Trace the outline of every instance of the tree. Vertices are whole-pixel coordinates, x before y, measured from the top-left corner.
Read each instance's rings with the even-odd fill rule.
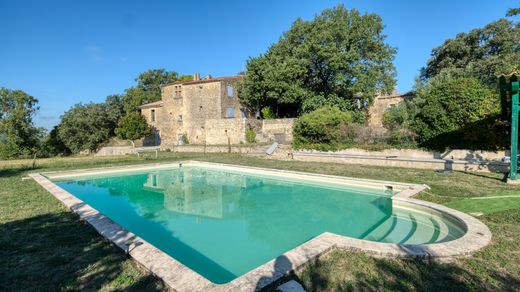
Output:
[[[503,73],[510,73],[511,71],[520,69],[520,32],[520,23],[510,21],[506,19],[500,19],[487,25],[483,28],[474,29],[467,33],[460,33],[453,39],[446,40],[444,44],[432,50],[431,58],[429,60],[426,67],[422,68],[421,73],[422,80],[425,81],[442,73],[457,77],[463,76],[470,77],[475,77],[491,88],[496,88],[496,75]]]
[[[115,135],[114,131],[117,126],[118,120],[125,114],[124,109],[124,98],[120,95],[117,94],[108,96],[107,97],[104,103],[106,110],[107,117],[109,121],[109,125],[110,131],[111,136]]]
[[[20,90],[11,90],[2,87],[0,90],[0,158],[4,159],[18,157],[24,157],[34,153],[42,133],[42,129],[36,128],[33,123],[33,115],[38,111],[37,99]]]
[[[512,8],[508,9],[506,16],[509,17],[513,17],[519,15],[520,15],[520,8]]]
[[[392,63],[396,50],[385,43],[382,20],[377,14],[361,14],[356,10],[347,10],[341,5],[334,8],[325,10],[311,21],[296,19],[289,31],[285,32],[278,42],[270,47],[266,53],[248,60],[245,77],[239,89],[241,102],[252,110],[270,107],[277,117],[294,116],[325,106],[336,106],[343,110],[355,109],[355,98],[362,98],[370,102],[378,92],[391,92],[395,84],[395,69]]]
[[[117,137],[121,139],[128,139],[132,141],[143,137],[148,136],[153,134],[153,129],[147,123],[146,119],[140,113],[136,112],[132,112],[121,118],[118,123],[118,126],[115,130]]]
[[[297,119],[293,127],[293,134],[294,138],[293,145],[297,148],[304,148],[324,150],[336,150],[344,147],[344,146],[353,142],[353,136],[352,125],[355,121],[355,115],[351,112],[345,112],[336,107],[324,107],[303,115]]]
[[[420,85],[416,92],[417,97],[413,101],[414,118],[411,127],[418,135],[420,143],[424,146],[436,148],[451,147],[455,145],[464,145],[471,148],[472,141],[478,142],[482,136],[478,131],[485,131],[484,128],[476,129],[472,128],[471,133],[467,131],[463,133],[460,129],[467,129],[485,119],[499,113],[499,100],[497,94],[481,83],[478,79],[471,77],[463,77],[449,78],[440,76],[430,80],[427,85]],[[484,141],[489,144],[496,141]]]
[[[71,152],[64,143],[61,139],[58,134],[58,126],[54,126],[52,130],[45,136],[41,144],[42,144],[38,154],[39,157],[52,157],[58,155],[65,155]]]
[[[168,83],[178,80],[178,73],[171,71],[167,71],[164,69],[152,69],[140,74],[135,80],[137,85],[126,90],[124,98],[124,107],[126,114],[137,110],[139,106],[143,104],[157,101],[161,99],[161,86]],[[183,79],[186,79],[186,76],[182,76]]]
[[[98,104],[94,103],[84,104],[79,103],[74,106],[66,112],[61,118],[61,122],[58,128],[58,135],[61,140],[74,154],[84,150],[96,151],[101,144],[107,141],[111,136],[112,129],[111,126],[112,121],[108,113],[108,107],[104,104]]]

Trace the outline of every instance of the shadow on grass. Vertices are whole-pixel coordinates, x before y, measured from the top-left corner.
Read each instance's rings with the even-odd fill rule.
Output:
[[[507,180],[508,174],[506,173],[501,174],[501,177],[496,176],[498,175],[498,174],[491,172],[492,173],[478,172],[473,172],[459,171],[455,170],[454,172],[460,173],[462,174],[474,176],[487,179],[493,180],[497,180],[503,182],[507,182]]]
[[[383,259],[373,258],[360,252],[353,252],[334,250],[324,259],[316,259],[307,265],[302,272],[297,275],[293,273],[263,289],[263,291],[276,291],[277,286],[290,280],[294,280],[302,284],[306,291],[378,291],[382,290],[397,291],[460,291],[495,290],[499,287],[507,289],[515,289],[512,287],[520,287],[520,278],[507,274],[500,273],[496,271],[491,273],[494,279],[500,281],[491,285],[486,278],[466,270],[455,264],[421,260],[389,259]]]
[[[90,227],[78,221],[73,214],[66,212],[60,212],[36,216],[21,220],[0,224],[0,291],[39,290],[49,291],[64,290],[98,290],[103,287],[112,290],[120,288],[126,290],[154,290],[161,285],[157,279],[150,275],[143,273],[135,272],[135,269],[128,268],[127,257],[122,251],[106,242]]]
[[[19,176],[24,173],[30,171],[35,171],[39,169],[41,169],[41,167],[37,166],[33,168],[33,167],[28,166],[24,166],[22,167],[4,168],[0,168],[0,178],[6,178],[10,177]]]

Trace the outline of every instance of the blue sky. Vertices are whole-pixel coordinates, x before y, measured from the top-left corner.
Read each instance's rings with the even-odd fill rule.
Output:
[[[1,0],[0,7],[0,87],[24,90],[40,100],[40,110],[35,119],[37,125],[49,128],[58,123],[60,115],[71,106],[79,102],[102,102],[107,95],[119,93],[134,84],[134,79],[139,73],[152,68],[163,68],[185,74],[198,72],[215,76],[235,74],[244,70],[246,60],[263,52],[287,30],[296,18],[311,19],[322,10],[342,3],[348,8],[356,8],[362,12],[377,13],[383,18],[388,43],[399,49],[395,60],[399,91],[404,92],[411,88],[418,73],[429,57],[431,49],[441,44],[445,39],[455,37],[457,33],[480,27],[505,15],[507,8],[519,6],[519,1],[452,0],[424,1],[415,0],[303,1],[266,0],[258,1],[103,1],[99,0],[81,1],[45,1]]]

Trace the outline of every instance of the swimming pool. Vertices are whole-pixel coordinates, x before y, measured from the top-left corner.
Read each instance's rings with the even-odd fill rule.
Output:
[[[392,203],[392,197],[398,190],[383,184],[356,184],[307,179],[280,173],[260,173],[239,169],[214,168],[210,165],[188,165],[135,171],[117,171],[112,173],[57,177],[53,179],[56,184],[122,226],[214,283],[221,284],[229,282],[280,255],[326,232],[349,237],[379,242],[406,244],[427,244],[447,242],[459,238],[465,234],[465,227],[454,220],[412,208],[396,206]]]

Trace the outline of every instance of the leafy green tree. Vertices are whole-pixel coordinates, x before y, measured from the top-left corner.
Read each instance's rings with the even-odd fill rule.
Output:
[[[420,85],[416,92],[417,97],[413,101],[415,109],[414,118],[411,128],[418,134],[419,140],[424,146],[441,147],[450,147],[454,141],[443,141],[438,137],[449,137],[445,134],[459,132],[460,130],[498,113],[499,109],[499,102],[498,95],[481,83],[477,78],[467,77],[448,78],[443,76],[440,76],[430,80],[426,85]],[[473,139],[480,136],[479,133],[472,132],[469,138],[463,135],[459,135],[456,139],[462,141],[466,138]],[[467,147],[471,147],[471,143],[467,143]],[[490,144],[494,141],[488,141]],[[460,145],[463,143],[456,143]]]
[[[179,81],[191,81],[193,80],[193,76],[191,75],[182,75],[176,80]]]
[[[274,111],[277,117],[294,116],[325,106],[336,106],[344,110],[355,109],[355,98],[361,98],[371,102],[378,92],[391,92],[395,84],[395,69],[392,63],[396,50],[385,43],[384,27],[381,18],[375,14],[361,14],[356,10],[347,10],[344,6],[340,5],[334,8],[325,10],[311,21],[296,19],[289,31],[285,32],[278,42],[270,47],[266,53],[248,60],[245,77],[239,89],[241,102],[253,110],[269,107]]]
[[[167,83],[173,82],[178,80],[178,73],[171,71],[167,71],[164,69],[152,69],[140,74],[135,80],[137,85],[126,90],[124,98],[124,109],[126,113],[135,112],[139,106],[143,104],[157,101],[161,99],[161,86]],[[182,76],[183,80],[187,78],[186,76]]]
[[[293,127],[293,146],[296,148],[305,148],[323,150],[336,150],[344,147],[353,142],[353,132],[352,125],[355,120],[355,115],[351,112],[342,111],[336,107],[324,107],[308,113],[304,114],[297,119]]]
[[[110,122],[110,127],[109,125],[111,135],[115,135],[114,131],[117,126],[119,119],[125,114],[124,107],[124,97],[121,95],[114,94],[116,95],[111,95],[107,97],[104,103],[106,110],[107,117]]]
[[[153,134],[153,129],[147,123],[146,119],[140,113],[136,112],[132,112],[119,119],[118,126],[115,130],[117,137],[121,139],[127,139],[132,141],[143,137],[148,136]]]
[[[512,8],[508,9],[506,16],[509,17],[513,17],[519,15],[520,15],[520,8]]]
[[[111,137],[112,127],[112,121],[108,113],[108,108],[104,103],[98,104],[94,103],[84,104],[79,103],[74,106],[66,112],[61,118],[61,122],[58,128],[58,135],[61,140],[73,153],[77,153],[83,150],[89,150],[94,151],[98,149],[101,144],[107,141]]]
[[[61,139],[58,134],[58,126],[55,126],[44,138],[41,144],[42,144],[38,154],[39,157],[51,157],[59,155],[66,155],[72,152],[67,147]]]
[[[422,80],[426,81],[442,73],[448,75],[455,77],[465,76],[468,77],[475,77],[491,88],[496,88],[496,75],[503,73],[509,73],[520,68],[520,23],[510,21],[506,19],[500,19],[487,25],[483,28],[474,29],[467,33],[460,33],[453,39],[448,39],[440,46],[432,50],[431,58],[429,60],[426,67],[422,68],[421,73]]]
[[[11,90],[2,87],[0,90],[0,159],[20,157],[25,157],[35,152],[35,149],[38,145],[40,137],[42,133],[42,129],[36,128],[33,124],[33,115],[38,111],[37,99],[20,90]]]

